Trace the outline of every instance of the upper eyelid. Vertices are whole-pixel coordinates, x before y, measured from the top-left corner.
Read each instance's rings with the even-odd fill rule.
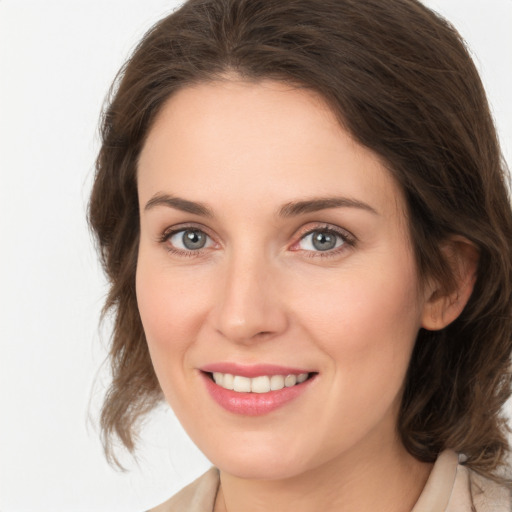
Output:
[[[299,229],[299,240],[306,236],[317,231],[327,231],[332,232],[344,238],[356,241],[356,238],[351,232],[346,229],[336,225],[323,222],[325,223],[318,223],[316,226],[308,228],[304,227]],[[306,226],[310,224],[309,222]]]
[[[163,240],[167,239],[171,236],[182,231],[193,230],[197,230],[203,232],[208,236],[214,240],[214,236],[211,235],[211,230],[204,226],[200,224],[194,223],[182,223],[176,225],[170,226],[163,230],[159,238]]]

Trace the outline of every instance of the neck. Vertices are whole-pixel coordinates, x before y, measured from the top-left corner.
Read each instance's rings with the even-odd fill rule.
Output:
[[[410,512],[419,497],[429,475],[432,465],[419,462],[407,452],[397,437],[394,443],[383,443],[372,446],[365,450],[353,450],[307,471],[297,475],[277,480],[253,480],[239,478],[221,471],[221,486],[218,494],[215,512],[231,512],[235,511],[256,512],[275,510],[282,512],[311,512],[321,510],[325,512],[372,512],[376,510],[383,512]]]

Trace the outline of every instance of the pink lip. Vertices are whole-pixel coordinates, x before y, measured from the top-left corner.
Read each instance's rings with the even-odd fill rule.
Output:
[[[215,372],[226,373],[251,378],[266,375],[270,376],[275,375],[298,375],[302,373],[309,373],[312,371],[305,369],[300,369],[275,365],[265,364],[247,365],[243,365],[235,363],[225,362],[207,364],[199,368],[201,371],[211,373]]]
[[[237,392],[225,389],[215,383],[207,372],[219,371],[222,373],[229,373],[249,377],[248,372],[253,376],[268,375],[284,375],[306,373],[305,371],[299,371],[288,368],[284,372],[282,367],[262,365],[247,367],[241,367],[246,372],[240,372],[240,366],[235,372],[233,365],[226,363],[229,369],[226,371],[227,367],[223,365],[209,365],[203,369],[200,373],[209,394],[213,399],[217,403],[226,410],[233,413],[248,416],[257,416],[269,413],[277,409],[302,395],[316,379],[316,375],[314,375],[304,382],[291,387],[286,387],[280,390],[261,393]],[[216,368],[213,370],[206,370],[206,368]],[[219,370],[222,366],[223,370]],[[267,371],[271,368],[271,372]]]

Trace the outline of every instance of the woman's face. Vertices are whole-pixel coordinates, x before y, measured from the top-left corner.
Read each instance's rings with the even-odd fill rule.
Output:
[[[408,233],[403,195],[387,170],[373,153],[358,144],[340,127],[331,111],[315,93],[270,81],[255,83],[225,80],[184,88],[166,103],[151,130],[140,157],[138,179],[141,220],[141,234],[137,273],[138,303],[154,367],[164,394],[192,439],[213,463],[230,474],[253,478],[285,478],[359,457],[378,455],[379,450],[399,445],[396,423],[404,378],[426,303],[419,285]]]

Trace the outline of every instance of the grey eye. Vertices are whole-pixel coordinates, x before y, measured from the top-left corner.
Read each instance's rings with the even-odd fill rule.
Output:
[[[206,243],[206,235],[199,231],[186,230],[183,234],[182,238],[183,244],[187,249],[192,250],[199,249],[204,247]]]
[[[174,233],[169,239],[170,243],[177,249],[182,250],[194,251],[204,248],[211,243],[210,237],[201,231],[196,229],[186,229]]]
[[[300,247],[302,250],[315,251],[326,251],[334,249],[341,246],[345,241],[341,235],[328,230],[316,230],[309,233],[302,238],[300,243]]]

